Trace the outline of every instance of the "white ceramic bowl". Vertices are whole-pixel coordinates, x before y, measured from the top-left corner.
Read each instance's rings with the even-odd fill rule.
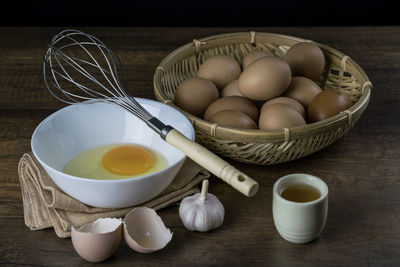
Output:
[[[39,124],[33,134],[31,141],[32,150],[35,156],[54,182],[67,194],[83,203],[96,207],[119,208],[140,204],[153,198],[163,191],[172,181],[181,167],[186,157],[183,153],[164,141],[142,121],[130,113],[115,105],[104,103],[96,103],[92,104],[77,104],[66,107],[52,114]],[[118,180],[99,180],[83,178],[68,175],[62,172],[65,165],[73,156],[85,150],[98,146],[117,143],[132,143],[141,144],[152,148],[164,156],[168,162],[168,166],[164,169],[154,173],[140,177]],[[174,127],[190,139],[194,141],[194,130],[189,120],[180,112],[162,103],[146,99],[136,98],[152,115],[158,118],[163,122]]]

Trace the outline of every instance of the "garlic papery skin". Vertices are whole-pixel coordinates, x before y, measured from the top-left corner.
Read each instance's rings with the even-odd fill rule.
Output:
[[[188,230],[193,231],[206,232],[222,225],[224,218],[225,213],[224,208],[222,204],[216,196],[208,192],[208,180],[203,180],[202,193],[197,193],[191,196],[185,198],[181,201],[179,209],[179,214],[182,221],[184,225]]]

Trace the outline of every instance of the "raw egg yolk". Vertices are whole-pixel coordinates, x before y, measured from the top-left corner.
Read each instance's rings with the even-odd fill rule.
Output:
[[[145,172],[150,169],[153,165],[154,161],[154,157],[152,153],[148,150],[142,147],[138,146],[129,145],[125,145],[114,148],[110,150],[105,153],[102,159],[102,164],[105,169],[110,172],[114,174],[127,176],[139,174]]]

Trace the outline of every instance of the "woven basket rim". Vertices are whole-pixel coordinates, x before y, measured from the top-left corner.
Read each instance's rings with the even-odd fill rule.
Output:
[[[247,142],[257,143],[267,140],[276,142],[283,141],[287,141],[295,138],[327,131],[333,128],[341,127],[350,121],[352,117],[363,112],[368,104],[372,87],[372,84],[364,71],[356,62],[346,55],[339,51],[324,44],[301,38],[282,34],[250,31],[251,32],[237,32],[214,35],[195,40],[193,42],[182,45],[167,55],[160,63],[156,69],[153,78],[154,93],[159,101],[169,105],[177,109],[190,119],[194,125],[203,129],[207,129],[212,137],[223,140],[227,138],[232,141]],[[248,43],[257,43],[257,37],[276,39],[291,44],[299,42],[312,42],[317,45],[323,50],[325,55],[330,57],[334,61],[341,64],[346,71],[357,77],[360,81],[362,85],[362,93],[357,102],[352,105],[349,109],[337,115],[322,121],[301,126],[283,129],[271,130],[256,130],[242,129],[222,126],[206,121],[187,112],[178,107],[170,100],[166,96],[160,89],[162,85],[161,76],[171,62],[183,54],[192,54],[207,49],[220,46],[214,44],[219,41],[223,40],[228,43],[239,38]]]

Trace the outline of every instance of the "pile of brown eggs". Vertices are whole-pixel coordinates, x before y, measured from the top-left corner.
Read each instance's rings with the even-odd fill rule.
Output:
[[[174,103],[184,110],[196,116],[220,125],[239,128],[269,130],[299,126],[323,120],[333,116],[350,107],[352,103],[348,95],[336,90],[323,90],[314,82],[320,77],[325,65],[325,58],[321,49],[315,44],[308,42],[302,42],[294,45],[288,50],[283,59],[276,57],[272,52],[261,50],[254,50],[244,57],[242,61],[242,66],[232,57],[228,55],[220,55],[208,58],[199,66],[197,77],[183,81],[176,90]]]

